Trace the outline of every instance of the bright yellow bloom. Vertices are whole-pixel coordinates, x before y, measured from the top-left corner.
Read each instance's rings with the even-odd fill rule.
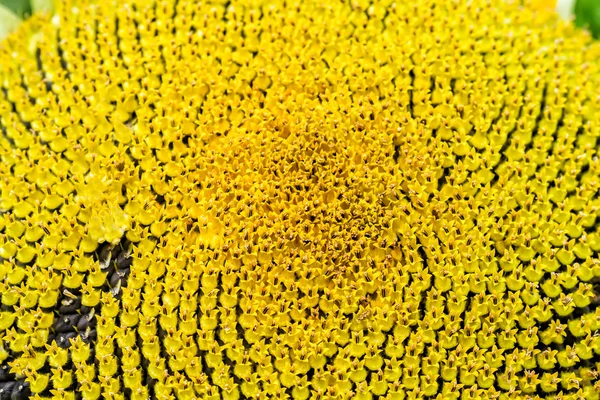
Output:
[[[55,16],[35,16],[0,45],[0,326],[0,388],[22,399],[31,391],[42,397],[70,398],[76,390],[89,398],[227,399],[270,398],[507,399],[534,396],[598,399],[600,239],[600,163],[597,152],[600,129],[600,45],[535,2],[474,0],[230,1],[62,0]]]
[[[530,0],[525,2],[525,3],[529,3],[530,6],[535,9],[535,8],[540,9],[551,10],[555,8],[557,4],[557,0]]]

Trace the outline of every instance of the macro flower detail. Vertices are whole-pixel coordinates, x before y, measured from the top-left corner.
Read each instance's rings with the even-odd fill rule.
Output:
[[[599,399],[600,335],[600,224],[598,137],[600,133],[600,44],[549,11],[518,2],[438,0],[312,1],[61,1],[54,16],[36,14],[0,45],[0,398],[232,399],[263,398],[296,399]]]

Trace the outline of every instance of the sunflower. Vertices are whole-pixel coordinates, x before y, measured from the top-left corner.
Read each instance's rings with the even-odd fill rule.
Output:
[[[232,1],[62,0],[55,15],[36,14],[0,45],[0,398],[237,399],[255,398],[306,399],[600,399],[600,307],[600,215],[598,141],[600,134],[600,44],[549,11],[515,1],[472,0]]]

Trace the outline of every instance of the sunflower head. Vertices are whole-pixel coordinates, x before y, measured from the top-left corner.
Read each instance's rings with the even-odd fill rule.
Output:
[[[315,1],[81,1],[59,1],[55,15],[37,14],[0,44],[0,356],[0,396],[73,398],[77,392],[88,398],[166,399],[315,398],[434,398],[439,399],[598,398],[600,252],[597,139],[600,134],[599,45],[585,32],[532,3],[448,0],[319,2]]]

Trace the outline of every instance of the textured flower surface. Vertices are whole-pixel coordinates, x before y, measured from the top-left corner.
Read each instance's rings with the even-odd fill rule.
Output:
[[[59,2],[55,17],[34,16],[0,46],[0,399],[44,398],[209,399],[373,399],[599,399],[600,291],[600,162],[596,154],[600,132],[600,45],[548,12],[513,1],[461,0],[245,1],[66,1]]]

